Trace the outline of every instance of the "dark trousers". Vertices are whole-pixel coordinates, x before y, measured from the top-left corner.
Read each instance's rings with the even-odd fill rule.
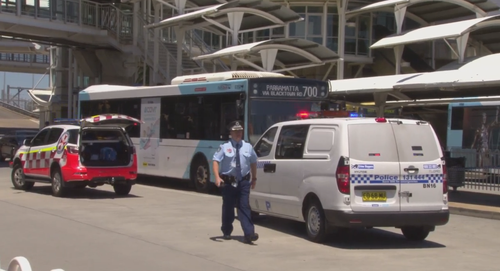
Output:
[[[230,235],[233,230],[233,223],[235,218],[234,213],[234,208],[236,205],[238,212],[238,217],[240,221],[245,236],[252,236],[254,233],[254,225],[251,218],[251,211],[249,203],[249,197],[251,185],[250,181],[245,180],[239,182],[236,188],[229,184],[224,184],[222,191],[223,204],[222,205],[222,224],[221,231],[226,235]]]

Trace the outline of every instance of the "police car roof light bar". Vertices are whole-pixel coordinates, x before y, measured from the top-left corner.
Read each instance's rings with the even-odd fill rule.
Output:
[[[379,118],[375,118],[375,121],[378,123],[385,123],[388,121],[383,117],[377,117]]]
[[[80,124],[80,120],[76,119],[66,118],[57,118],[53,120],[53,123],[58,124]]]

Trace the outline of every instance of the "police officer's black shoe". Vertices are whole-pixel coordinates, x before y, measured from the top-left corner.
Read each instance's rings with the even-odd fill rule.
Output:
[[[257,233],[252,234],[254,235],[247,235],[244,237],[245,241],[245,243],[251,243],[258,240],[259,236]]]
[[[230,240],[231,238],[231,236],[227,234],[225,234],[224,236],[223,234],[223,239],[226,240]]]

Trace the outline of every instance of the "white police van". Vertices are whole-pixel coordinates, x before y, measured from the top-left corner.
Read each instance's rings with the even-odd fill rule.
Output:
[[[424,121],[403,119],[365,118],[326,118],[289,121],[274,124],[264,133],[254,147],[258,156],[257,185],[250,195],[250,205],[253,212],[305,222],[308,236],[313,242],[322,242],[329,231],[333,229],[355,227],[392,227],[401,228],[403,234],[408,240],[422,241],[439,225],[445,225],[449,219],[446,168],[442,151],[436,135],[430,124]]]

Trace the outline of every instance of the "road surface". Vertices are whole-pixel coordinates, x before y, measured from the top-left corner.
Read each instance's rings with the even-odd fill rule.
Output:
[[[497,270],[499,265],[500,240],[497,236],[500,229],[500,221],[452,215],[449,225],[437,228],[424,243],[412,243],[403,238],[399,231],[394,229],[355,230],[324,245],[316,244],[305,240],[303,224],[277,219],[265,219],[257,223],[256,228],[261,237],[254,245],[247,245],[237,240],[220,240],[220,222],[221,200],[219,196],[201,194],[181,189],[176,186],[159,187],[140,185],[133,186],[131,197],[116,198],[109,186],[75,192],[68,198],[51,197],[49,185],[37,184],[30,193],[11,189],[10,168],[0,168],[0,232],[1,236],[0,261],[4,268],[10,259],[20,255],[28,258],[34,270],[50,270],[54,268],[61,268],[67,271],[110,270],[201,270],[205,271],[266,270],[344,270],[355,271],[378,270],[390,271],[413,270],[440,271],[444,270],[463,271]],[[242,232],[236,219],[234,235],[241,239]]]
[[[24,115],[0,106],[0,131],[3,128],[32,128],[39,129],[39,120]]]

